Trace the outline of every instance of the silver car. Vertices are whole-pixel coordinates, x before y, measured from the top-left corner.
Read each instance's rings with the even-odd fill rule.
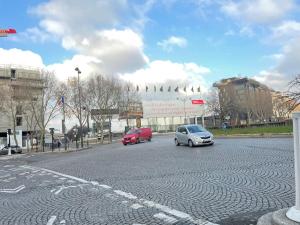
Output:
[[[192,125],[184,125],[177,127],[175,135],[175,142],[176,146],[179,146],[180,144],[189,145],[190,147],[204,145],[213,145],[214,143],[212,134],[204,128],[202,126],[194,124],[190,124]]]

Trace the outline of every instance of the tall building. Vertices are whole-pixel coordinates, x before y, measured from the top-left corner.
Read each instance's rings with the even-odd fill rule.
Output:
[[[8,141],[7,129],[15,130],[15,135],[10,136],[11,144],[15,144],[15,137],[16,137],[18,145],[24,148],[28,144],[27,140],[29,135],[33,133],[33,130],[37,131],[38,129],[35,122],[37,118],[33,119],[34,116],[30,110],[30,104],[35,104],[35,99],[37,96],[41,96],[43,88],[43,82],[40,70],[26,67],[7,65],[0,65],[0,93],[1,97],[0,108],[0,144],[6,145]]]
[[[214,87],[217,87],[219,91],[219,99],[221,111],[221,117],[231,123],[231,125],[240,125],[252,123],[257,123],[269,121],[271,120],[273,113],[272,98],[270,89],[266,86],[252,79],[246,78],[240,78],[234,77],[232,78],[224,79],[214,84]]]

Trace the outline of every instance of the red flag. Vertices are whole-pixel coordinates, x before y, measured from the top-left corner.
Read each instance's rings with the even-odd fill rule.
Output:
[[[205,104],[205,101],[202,99],[198,99],[196,100],[192,100],[192,104]]]

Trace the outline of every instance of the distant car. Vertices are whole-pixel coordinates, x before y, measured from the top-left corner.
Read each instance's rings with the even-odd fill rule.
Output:
[[[130,144],[136,144],[142,141],[146,140],[151,141],[152,137],[152,132],[151,128],[136,128],[128,131],[127,134],[124,135],[122,139],[122,143],[125,145]]]
[[[177,127],[175,135],[175,143],[177,147],[181,144],[187,145],[191,147],[195,146],[208,145],[212,145],[214,144],[213,135],[208,131],[206,129],[199,125],[193,124],[189,125],[184,125]]]
[[[16,145],[12,145],[11,148],[11,153],[13,154],[18,153],[22,153],[22,151],[21,147]],[[1,147],[0,145],[0,155],[4,155],[8,154],[9,150],[8,146],[6,146],[2,145]]]

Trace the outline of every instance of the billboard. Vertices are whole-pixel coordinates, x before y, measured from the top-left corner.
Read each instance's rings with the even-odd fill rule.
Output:
[[[169,101],[143,101],[143,108],[144,118],[166,117],[178,117],[182,116],[183,118],[186,114],[187,117],[191,117],[202,116],[202,115],[204,111],[204,106],[202,105],[198,105],[192,104],[191,100],[182,101],[178,100],[171,100]]]

